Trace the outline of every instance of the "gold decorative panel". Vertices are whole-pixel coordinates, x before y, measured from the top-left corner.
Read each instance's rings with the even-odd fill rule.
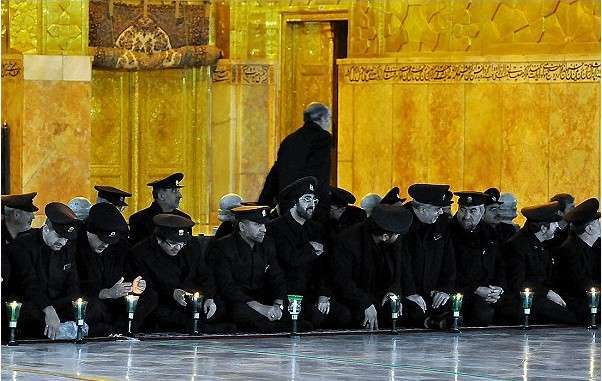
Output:
[[[339,184],[346,186],[359,198],[369,192],[383,193],[395,184],[405,193],[409,185],[416,182],[448,183],[455,190],[483,190],[492,186],[517,194],[520,207],[543,202],[556,193],[567,192],[574,194],[578,201],[599,195],[600,183],[600,135],[599,81],[575,82],[569,77],[562,80],[550,79],[535,83],[527,80],[516,82],[487,81],[472,83],[461,80],[444,83],[429,80],[422,84],[379,80],[360,82],[339,81],[339,108],[341,112],[339,130]],[[566,64],[570,66],[574,63],[567,59]],[[598,67],[600,62],[590,61]]]
[[[88,47],[88,0],[8,0],[9,28],[9,43],[11,48],[22,53],[35,54],[51,54],[86,55]]]
[[[186,69],[163,71],[130,73],[94,70],[92,85],[92,147],[92,182],[100,182],[128,189],[134,194],[129,203],[128,214],[147,207],[152,199],[151,190],[146,183],[174,172],[183,172],[185,176],[181,209],[190,214],[198,224],[196,232],[206,231],[208,220],[209,198],[207,147],[209,143],[207,89],[210,83],[207,69]]]

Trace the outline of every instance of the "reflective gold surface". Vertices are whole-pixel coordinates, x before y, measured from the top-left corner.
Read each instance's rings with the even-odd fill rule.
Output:
[[[313,99],[331,103],[332,83],[328,78],[331,55],[328,28],[321,22],[326,14],[349,19],[348,60],[339,61],[338,102],[338,184],[353,191],[359,199],[367,192],[382,192],[397,184],[404,193],[410,183],[419,181],[448,182],[457,190],[497,186],[516,193],[521,206],[542,201],[557,192],[572,192],[578,200],[599,194],[600,1],[594,0],[461,0],[217,0],[212,3],[212,40],[227,53],[227,60],[221,61],[210,79],[208,69],[155,71],[147,73],[97,72],[93,74],[88,112],[91,117],[89,181],[84,189],[102,181],[134,192],[128,213],[146,206],[151,196],[146,181],[175,170],[186,172],[183,208],[206,230],[215,224],[218,197],[233,190],[252,200],[258,195],[282,137],[299,126],[303,105]],[[10,48],[26,54],[87,55],[87,0],[2,0],[3,21],[8,17],[6,33]],[[13,141],[20,141],[19,128],[25,121],[40,118],[30,99],[28,108],[22,105],[28,93],[46,88],[26,85],[29,80],[8,78],[3,65],[3,117],[15,126]],[[11,147],[19,159],[12,162],[13,189],[45,192],[56,199],[64,198],[52,188],[21,189],[26,180],[20,178],[25,143]],[[400,73],[425,63],[432,71],[408,81]],[[73,97],[73,88],[56,85],[48,90],[53,98]],[[344,70],[356,64],[356,71],[370,80],[351,81]],[[69,147],[56,146],[57,154],[64,158],[73,153]],[[44,116],[55,121],[72,118],[55,113]],[[448,68],[443,81],[432,65]],[[54,130],[35,123],[49,135]],[[81,101],[73,111],[77,121]],[[382,75],[397,75],[392,81]],[[516,65],[505,69],[506,62]]]

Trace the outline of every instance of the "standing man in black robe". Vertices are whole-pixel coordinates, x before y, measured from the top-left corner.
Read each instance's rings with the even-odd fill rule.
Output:
[[[274,206],[280,191],[293,182],[298,179],[309,176],[315,177],[318,183],[316,191],[318,198],[322,200],[321,209],[327,219],[329,206],[328,196],[330,177],[331,160],[330,155],[332,140],[331,134],[327,131],[331,129],[331,110],[322,103],[311,102],[304,111],[304,125],[286,137],[280,144],[276,161],[267,177],[258,201],[263,205]]]
[[[187,218],[178,215],[161,213],[152,218],[155,228],[154,233],[132,248],[132,271],[146,280],[147,286],[152,293],[156,293],[158,300],[156,307],[147,320],[152,320],[156,325],[157,330],[164,331],[189,332],[192,328],[192,303],[190,297],[197,292],[204,296],[203,304],[199,307],[201,331],[212,332],[228,327],[217,326],[218,322],[224,314],[223,305],[216,298],[216,287],[213,274],[206,262],[205,254],[201,249],[198,240],[192,237],[190,232],[195,223]],[[148,329],[150,324],[144,324]]]
[[[534,320],[541,323],[575,323],[576,319],[573,313],[567,309],[565,300],[558,294],[558,287],[553,283],[552,261],[549,249],[544,245],[545,241],[552,239],[562,217],[560,213],[560,206],[558,202],[551,202],[544,204],[524,208],[520,211],[527,220],[522,228],[504,245],[509,290],[514,298],[520,298],[520,292],[527,288],[534,292],[531,311]]]
[[[407,209],[397,206],[380,204],[375,207],[367,220],[353,226],[342,233],[337,239],[334,256],[334,270],[332,274],[338,295],[352,314],[352,323],[372,330],[391,325],[391,313],[389,297],[394,295],[400,298],[407,295],[403,285],[407,278],[411,277],[408,259],[406,235],[412,221],[412,214]]]
[[[456,264],[454,251],[449,232],[449,219],[439,217],[444,214],[443,208],[451,204],[451,199],[448,194],[449,185],[427,184],[412,184],[407,191],[413,200],[403,206],[413,212],[413,221],[408,234],[408,249],[411,260],[412,277],[407,279],[405,288],[407,294],[406,298],[412,303],[408,303],[405,314],[409,325],[417,327],[444,328],[451,311],[451,305],[448,301],[455,286],[456,274]]]
[[[463,303],[464,319],[467,325],[487,326],[494,322],[494,318],[498,318],[502,315],[511,313],[507,304],[508,299],[504,293],[506,288],[505,270],[495,231],[481,219],[485,212],[485,204],[490,196],[479,192],[457,192],[459,209],[450,225],[450,231],[456,259],[457,274],[456,279],[456,289],[464,295]]]
[[[139,211],[130,216],[129,220],[130,230],[130,244],[133,246],[144,239],[152,235],[155,227],[153,220],[154,216],[163,213],[167,213],[181,216],[190,219],[189,215],[177,209],[182,198],[180,190],[183,186],[180,184],[184,176],[182,173],[174,173],[168,177],[148,183],[147,185],[152,187],[153,203],[147,208]]]
[[[77,237],[80,222],[71,209],[62,203],[52,202],[47,205],[45,209],[46,221],[42,228],[33,229],[19,236],[7,249],[11,262],[14,266],[18,300],[24,302],[21,311],[20,325],[26,336],[46,336],[51,339],[56,339],[62,321],[74,320],[72,302],[80,297],[79,279],[76,267],[75,248],[74,241]]]
[[[286,286],[284,276],[279,266],[273,241],[266,234],[265,224],[269,221],[269,206],[242,206],[232,209],[238,225],[233,233],[215,241],[211,247],[212,255],[216,260],[215,271],[219,290],[225,301],[235,323],[240,330],[255,331],[265,333],[288,330],[288,326],[283,321],[283,305],[286,294]]]
[[[312,220],[319,200],[316,196],[317,180],[313,177],[305,177],[294,182],[280,192],[294,204],[287,210],[282,211],[283,215],[270,222],[268,226],[268,234],[274,241],[280,266],[285,273],[287,293],[304,295],[304,308],[300,318],[311,322],[317,328],[328,326],[333,327],[335,323],[342,327],[349,323],[350,315],[346,308],[332,299],[331,279],[332,275],[332,258],[327,246],[322,226]]]
[[[586,322],[589,316],[588,299],[587,291],[594,287],[600,293],[601,276],[600,269],[601,265],[600,228],[600,222],[599,201],[595,198],[590,198],[565,214],[564,219],[572,225],[568,237],[561,246],[555,249],[556,255],[559,261],[557,267],[557,282],[560,294],[566,302],[568,307],[577,317],[580,322]]]
[[[141,295],[146,287],[146,281],[140,276],[131,277],[128,275],[127,262],[129,246],[127,241],[128,227],[124,218],[116,207],[109,203],[104,202],[92,206],[84,228],[78,238],[77,247],[77,262],[82,293],[88,302],[87,317],[91,336],[105,336],[112,333],[125,333],[126,323],[126,305],[124,297],[129,294]],[[141,296],[137,306],[131,331],[136,332],[144,319],[146,298]]]

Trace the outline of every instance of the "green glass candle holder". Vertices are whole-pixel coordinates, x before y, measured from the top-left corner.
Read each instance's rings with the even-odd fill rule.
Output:
[[[134,294],[129,294],[126,296],[126,300],[128,319],[127,333],[128,337],[133,335],[132,328],[132,323],[136,309],[139,298],[139,296]]]
[[[8,345],[13,346],[17,345],[16,338],[16,333],[17,325],[22,305],[22,303],[15,301],[10,302],[6,302],[6,311],[8,316],[9,324],[9,340]]]
[[[204,297],[200,292],[195,292],[191,297],[193,325],[192,326],[192,335],[199,335],[200,333],[199,327],[200,311],[203,303]]]
[[[388,299],[391,310],[392,326],[391,333],[396,335],[397,331],[397,321],[398,319],[401,315],[401,301],[399,296],[395,294],[389,294]]]
[[[77,330],[76,338],[75,342],[79,344],[85,342],[83,338],[83,328],[84,324],[87,305],[88,302],[82,299],[81,297],[76,300],[72,301],[72,305],[74,310],[74,316],[76,320]]]
[[[287,296],[288,300],[288,310],[291,316],[292,322],[292,330],[291,335],[298,335],[298,317],[301,312],[303,296],[301,295],[296,295],[292,294]]]
[[[597,329],[597,312],[600,300],[600,292],[597,288],[592,288],[587,291],[588,297],[588,304],[590,309],[591,321],[588,327],[590,329]]]
[[[459,325],[459,321],[461,314],[462,305],[463,299],[463,295],[460,293],[456,293],[451,296],[452,300],[452,311],[453,315],[452,326],[451,330],[454,332],[460,332]]]
[[[524,320],[523,329],[529,329],[529,322],[530,310],[531,310],[534,293],[529,288],[525,288],[525,290],[521,292],[520,291],[521,296],[522,308],[523,306]]]

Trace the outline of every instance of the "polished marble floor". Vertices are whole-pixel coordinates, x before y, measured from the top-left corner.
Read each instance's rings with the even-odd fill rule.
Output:
[[[465,331],[460,334],[441,332],[408,333],[396,336],[378,335],[306,336],[295,338],[284,337],[188,340],[95,342],[77,346],[73,344],[30,344],[1,348],[2,380],[193,380],[546,380],[600,380],[600,332],[576,328],[537,329],[525,332],[515,329]]]

